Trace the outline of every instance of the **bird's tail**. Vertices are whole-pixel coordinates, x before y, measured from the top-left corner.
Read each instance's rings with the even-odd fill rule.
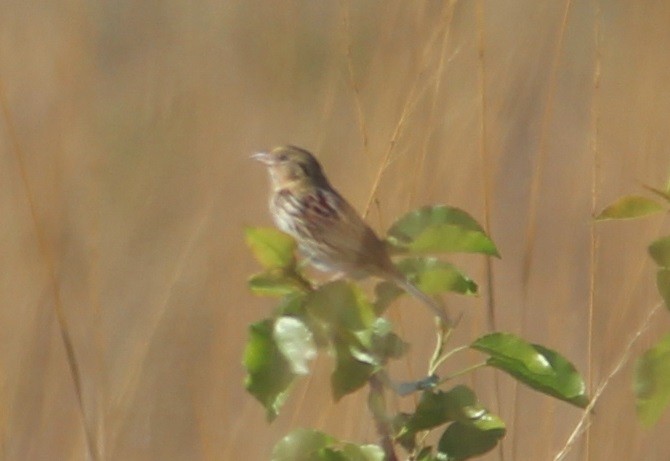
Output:
[[[398,285],[411,295],[424,303],[428,307],[429,307],[436,316],[439,317],[446,327],[452,327],[455,325],[450,318],[443,305],[436,299],[425,293],[401,275],[393,278],[393,282]]]

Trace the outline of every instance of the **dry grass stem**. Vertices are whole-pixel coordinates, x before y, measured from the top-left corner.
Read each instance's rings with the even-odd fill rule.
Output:
[[[62,302],[59,282],[56,275],[55,263],[49,250],[44,230],[39,224],[40,220],[38,216],[34,196],[28,176],[21,144],[14,125],[13,118],[10,112],[4,86],[4,82],[0,79],[0,104],[6,131],[19,172],[30,214],[38,250],[45,265],[53,300],[53,304],[58,326],[59,333],[62,341],[78,407],[85,436],[86,448],[87,453],[93,461],[100,459],[99,447],[96,438],[96,424],[88,419],[83,396],[81,372],[74,348],[66,314]]]
[[[424,76],[428,71],[431,63],[428,57],[437,39],[448,31],[448,22],[443,19],[439,22],[443,27],[437,27],[427,42],[423,50],[420,62],[419,71],[415,77],[411,88],[406,99],[399,119],[391,136],[387,150],[383,158],[372,186],[363,215],[367,217],[375,198],[383,176],[390,163],[392,153],[397,142],[404,128],[406,121],[413,111],[415,106],[419,101],[423,93],[431,83],[431,79],[429,79],[420,87]],[[450,13],[449,3],[443,11],[443,18]],[[438,78],[437,72],[431,78]]]
[[[445,16],[445,31],[442,42],[442,46],[439,55],[435,81],[433,88],[429,113],[425,133],[423,137],[421,150],[419,159],[413,179],[411,181],[411,188],[408,197],[408,202],[410,206],[414,204],[419,184],[421,180],[427,155],[432,133],[435,126],[437,109],[442,80],[448,60],[447,55],[448,47],[450,43],[449,36],[454,10],[457,0],[450,0],[448,4]]]
[[[486,88],[487,84],[486,65],[486,48],[484,9],[483,1],[479,0],[476,6],[478,48],[480,109],[479,121],[480,137],[480,152],[481,171],[483,182],[483,188],[482,192],[484,205],[484,228],[487,234],[491,236],[491,196],[492,192],[491,170],[494,164],[491,160],[487,146],[487,93]],[[484,257],[488,331],[496,331],[497,327],[495,307],[494,275],[491,255]],[[494,372],[493,376],[495,400],[493,406],[495,412],[500,413],[502,393],[499,378],[499,373]],[[497,448],[500,460],[504,461],[505,457],[502,442]]]
[[[549,135],[549,127],[552,117],[558,70],[560,63],[572,0],[566,0],[562,18],[554,51],[547,90],[546,103],[541,122],[539,144],[534,166],[534,172],[531,179],[527,225],[524,233],[526,242],[523,254],[522,275],[522,281],[524,288],[524,297],[527,298],[537,227],[537,215],[539,200],[539,194],[543,176],[543,169]]]
[[[136,402],[136,395],[138,391],[142,374],[147,364],[147,359],[151,347],[154,342],[154,338],[170,304],[173,294],[173,290],[179,280],[184,269],[186,260],[192,253],[195,246],[200,240],[207,222],[211,215],[211,206],[205,206],[188,239],[184,244],[175,264],[170,280],[169,289],[165,291],[161,302],[146,330],[141,342],[137,344],[127,367],[127,376],[126,381],[110,405],[110,409],[113,416],[111,423],[110,445],[115,448],[123,424],[129,417]]]
[[[366,125],[359,85],[356,78],[354,68],[352,52],[353,48],[353,41],[351,32],[350,17],[350,6],[348,0],[341,0],[340,5],[342,16],[342,28],[344,35],[343,39],[345,47],[345,53],[347,65],[347,73],[349,85],[353,92],[354,103],[356,111],[358,125],[364,152],[368,154],[368,131]]]
[[[633,348],[636,343],[649,326],[653,317],[663,305],[662,302],[655,305],[648,313],[641,325],[629,341],[623,351],[618,361],[606,378],[598,387],[592,397],[590,402],[587,407],[583,410],[581,418],[571,433],[566,443],[554,457],[554,461],[560,461],[564,459],[568,452],[572,449],[574,445],[590,424],[591,413],[595,407],[602,394],[614,378],[622,369],[627,363]]]
[[[599,97],[601,62],[600,48],[601,38],[600,25],[601,21],[599,1],[594,0],[595,10],[594,36],[595,46],[595,59],[593,79],[593,97],[590,114],[591,120],[591,140],[590,144],[592,157],[591,186],[591,215],[595,216],[598,203],[600,174],[599,176],[600,162],[598,141],[599,137],[600,115],[598,110],[599,106]],[[591,222],[590,229],[589,262],[590,271],[588,303],[587,338],[587,382],[592,393],[593,375],[593,345],[594,339],[593,335],[595,304],[597,257],[599,246],[599,240],[595,222]],[[590,431],[587,431],[585,442],[585,452],[588,459],[590,451]]]

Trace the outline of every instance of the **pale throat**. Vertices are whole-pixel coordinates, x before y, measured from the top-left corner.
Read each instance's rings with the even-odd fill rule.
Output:
[[[298,189],[304,182],[304,178],[291,175],[287,174],[287,171],[282,171],[277,168],[269,168],[269,172],[271,180],[272,185],[274,192],[277,192],[284,189]]]

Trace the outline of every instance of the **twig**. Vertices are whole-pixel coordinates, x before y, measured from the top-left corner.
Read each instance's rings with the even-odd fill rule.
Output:
[[[439,357],[434,361],[431,358],[430,374],[433,374],[442,363],[447,359],[456,353],[469,348],[469,346],[460,346],[451,350],[447,353]]]
[[[398,461],[393,444],[392,434],[392,430],[385,408],[385,400],[383,384],[380,378],[373,374],[369,379],[370,392],[368,405],[372,413],[375,424],[380,440],[380,444],[384,452],[384,461]]]

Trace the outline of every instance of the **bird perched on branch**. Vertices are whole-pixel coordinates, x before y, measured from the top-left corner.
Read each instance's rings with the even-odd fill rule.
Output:
[[[270,199],[270,211],[276,225],[295,239],[300,249],[313,265],[320,270],[344,273],[353,278],[368,275],[374,276],[393,282],[428,306],[449,327],[451,322],[440,303],[413,285],[393,263],[385,245],[355,210],[331,185],[326,177],[320,164],[312,154],[301,148],[293,146],[281,146],[270,151],[256,153],[251,157],[262,162],[268,167],[272,188]]]

